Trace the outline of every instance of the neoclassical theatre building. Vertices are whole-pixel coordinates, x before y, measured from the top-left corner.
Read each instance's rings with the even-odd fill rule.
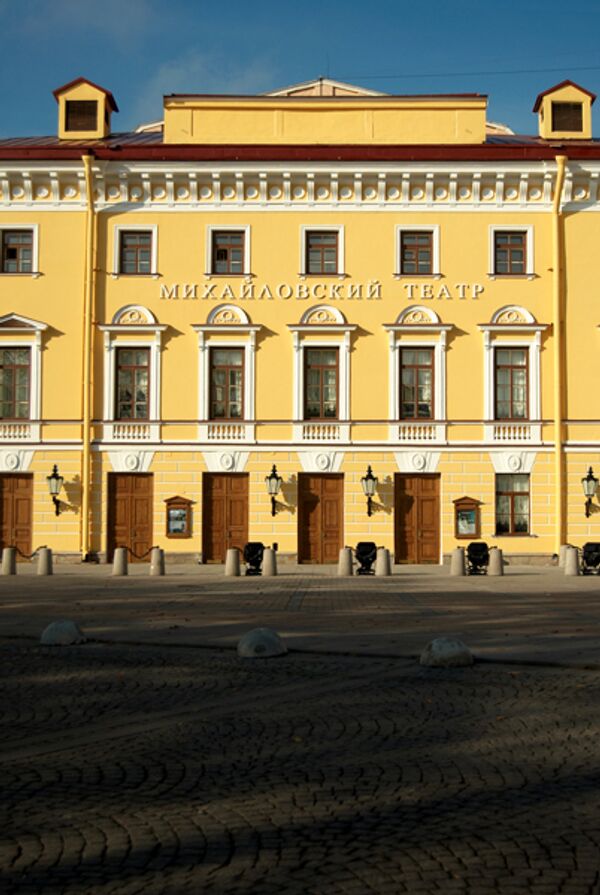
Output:
[[[305,563],[333,563],[341,547],[369,539],[390,548],[398,563],[439,563],[457,546],[479,538],[521,561],[548,561],[561,544],[600,540],[600,503],[581,488],[591,466],[600,475],[600,143],[592,140],[593,93],[567,80],[539,94],[533,106],[532,137],[486,121],[486,97],[478,94],[409,96],[387,95],[324,79],[257,96],[180,94],[164,97],[164,119],[126,134],[113,128],[118,105],[110,91],[80,77],[54,91],[59,123],[53,136],[0,140],[0,546],[16,545],[25,556],[44,543],[64,558],[110,560],[116,546],[129,546],[132,558],[143,559],[154,544],[172,557],[220,563],[229,547],[256,541],[278,545],[279,555]]]

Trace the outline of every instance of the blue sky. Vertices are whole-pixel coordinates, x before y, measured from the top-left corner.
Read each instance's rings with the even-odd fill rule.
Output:
[[[114,130],[125,130],[161,116],[161,95],[173,92],[262,92],[323,75],[391,93],[478,92],[490,94],[489,119],[507,123],[519,132],[535,133],[536,121],[530,111],[537,93],[568,77],[600,95],[600,0],[572,0],[571,4],[552,0],[426,0],[372,0],[358,3],[351,0],[306,0],[302,3],[268,0],[213,2],[199,0],[0,0],[3,37],[0,64],[1,136],[50,134],[56,131],[56,106],[51,90],[81,75],[112,91],[122,112],[113,118]],[[600,135],[600,99],[596,108],[596,135]]]

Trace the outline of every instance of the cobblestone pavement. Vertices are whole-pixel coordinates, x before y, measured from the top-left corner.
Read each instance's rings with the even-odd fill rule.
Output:
[[[291,654],[276,660],[239,660],[233,651],[92,644],[67,648],[46,648],[15,640],[0,644],[2,827],[0,892],[57,895],[148,895],[190,893],[315,895],[353,893],[434,893],[582,895],[600,892],[600,673],[591,671],[478,664],[469,669],[433,670],[402,659]]]

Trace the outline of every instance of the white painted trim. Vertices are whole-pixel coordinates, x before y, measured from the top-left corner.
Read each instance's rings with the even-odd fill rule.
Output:
[[[293,420],[304,420],[304,352],[306,348],[334,348],[338,350],[339,362],[338,368],[339,372],[338,394],[339,404],[337,420],[306,420],[306,425],[317,427],[321,425],[337,427],[337,441],[349,441],[349,425],[342,425],[349,422],[350,400],[350,348],[351,330],[347,327],[342,332],[338,331],[342,338],[327,338],[308,341],[302,336],[308,332],[315,334],[321,331],[321,327],[316,325],[309,328],[293,328],[294,360],[293,391]],[[305,425],[298,423],[293,426],[293,441],[302,443],[306,441]]]
[[[528,328],[528,332],[515,333],[513,338],[500,341],[494,338],[494,333],[498,328],[491,329],[480,327],[484,332],[484,420],[506,424],[513,421],[495,421],[494,416],[494,391],[495,377],[494,352],[496,348],[523,348],[529,350],[528,366],[529,388],[528,402],[529,406],[529,415],[527,419],[522,421],[522,425],[533,422],[538,422],[541,418],[541,366],[540,362],[541,348],[541,333],[538,327]],[[486,440],[493,440],[490,436],[486,436]],[[512,331],[508,326],[504,331]]]
[[[149,225],[115,224],[113,230],[113,260],[111,277],[116,278],[122,276],[126,277],[145,276],[158,276],[158,225]],[[149,274],[122,274],[120,271],[120,233],[125,231],[151,232],[152,236],[151,257],[151,269]]]
[[[526,225],[522,226],[514,225],[490,225],[488,229],[488,276],[497,277],[503,279],[518,276],[535,276],[534,251],[534,230],[533,225]],[[526,269],[524,273],[520,275],[508,274],[495,274],[495,234],[497,231],[508,232],[525,232],[526,236]]]
[[[218,274],[212,270],[212,243],[214,231],[244,232],[244,244],[243,271],[238,274],[233,274],[233,276],[249,276],[251,273],[251,229],[250,225],[232,225],[225,224],[221,225],[207,225],[206,230],[205,253],[205,264],[204,268],[206,277],[220,276],[231,276],[231,274]]]
[[[255,419],[256,336],[259,326],[238,327],[235,334],[239,337],[222,340],[213,340],[210,334],[222,334],[232,328],[225,327],[193,326],[198,334],[199,363],[198,398],[198,418],[200,422],[198,436],[201,442],[211,441],[210,425],[229,427],[235,441],[251,442],[255,440],[254,424],[244,425],[244,421]],[[212,347],[244,349],[244,390],[243,403],[244,411],[242,420],[210,420],[210,351]]]
[[[299,271],[301,276],[318,276],[327,277],[346,276],[345,259],[345,225],[325,225],[313,224],[311,225],[301,225],[300,230],[300,262]],[[338,246],[337,269],[336,273],[330,274],[319,274],[315,275],[307,273],[306,256],[306,239],[307,233],[317,230],[321,232],[336,232],[338,235]],[[332,207],[338,208],[338,205]]]
[[[29,418],[22,420],[0,420],[0,441],[13,441],[12,428],[17,432],[21,431],[21,427],[25,427],[27,433],[20,439],[28,442],[39,441],[40,437],[41,401],[42,392],[41,387],[42,365],[42,330],[32,331],[30,340],[23,338],[23,333],[20,338],[3,338],[4,332],[13,334],[15,330],[9,331],[0,331],[0,349],[7,348],[25,348],[30,350],[30,379]],[[1,434],[4,429],[5,435]]]
[[[413,278],[421,276],[441,276],[440,255],[440,225],[421,225],[409,226],[404,224],[395,226],[394,234],[395,244],[395,262],[394,275],[399,276],[409,276]],[[406,231],[415,232],[428,232],[432,234],[432,270],[431,274],[405,274],[401,267],[401,234]]]
[[[386,327],[389,332],[389,391],[390,399],[389,403],[390,421],[395,423],[400,422],[399,351],[404,348],[432,348],[434,352],[434,420],[422,420],[424,424],[432,425],[436,420],[446,420],[446,363],[447,329],[440,329],[437,338],[420,338],[416,341],[403,338],[414,327],[406,326],[401,331],[399,336],[397,328]],[[392,433],[398,428],[393,425],[390,429],[390,439],[395,440]],[[436,440],[440,439],[438,433]]]
[[[23,223],[16,221],[9,223],[4,223],[0,224],[0,231],[26,230],[32,232],[32,271],[28,273],[20,273],[0,272],[0,277],[11,276],[27,276],[36,277],[40,275],[39,262],[39,225],[35,223]]]
[[[136,328],[128,326],[111,327],[107,326],[101,327],[104,334],[104,373],[103,420],[110,425],[105,426],[106,438],[113,439],[115,425],[127,422],[137,426],[137,420],[122,421],[115,419],[116,355],[116,350],[122,348],[148,348],[150,352],[150,375],[149,420],[140,422],[140,427],[144,422],[149,425],[148,440],[158,440],[161,416],[160,412],[161,396],[161,365],[162,331],[167,327],[163,326],[144,328],[143,333],[153,332],[155,338],[136,341],[126,337],[130,332],[135,332]],[[122,334],[125,338],[114,338]]]

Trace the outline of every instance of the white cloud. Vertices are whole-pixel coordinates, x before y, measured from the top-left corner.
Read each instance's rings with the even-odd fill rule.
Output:
[[[177,58],[162,63],[152,77],[147,81],[132,108],[131,114],[127,116],[128,122],[131,126],[147,121],[158,120],[162,115],[162,95],[174,93],[231,93],[252,94],[274,88],[274,70],[269,61],[261,57],[244,63],[195,50],[187,50]]]

